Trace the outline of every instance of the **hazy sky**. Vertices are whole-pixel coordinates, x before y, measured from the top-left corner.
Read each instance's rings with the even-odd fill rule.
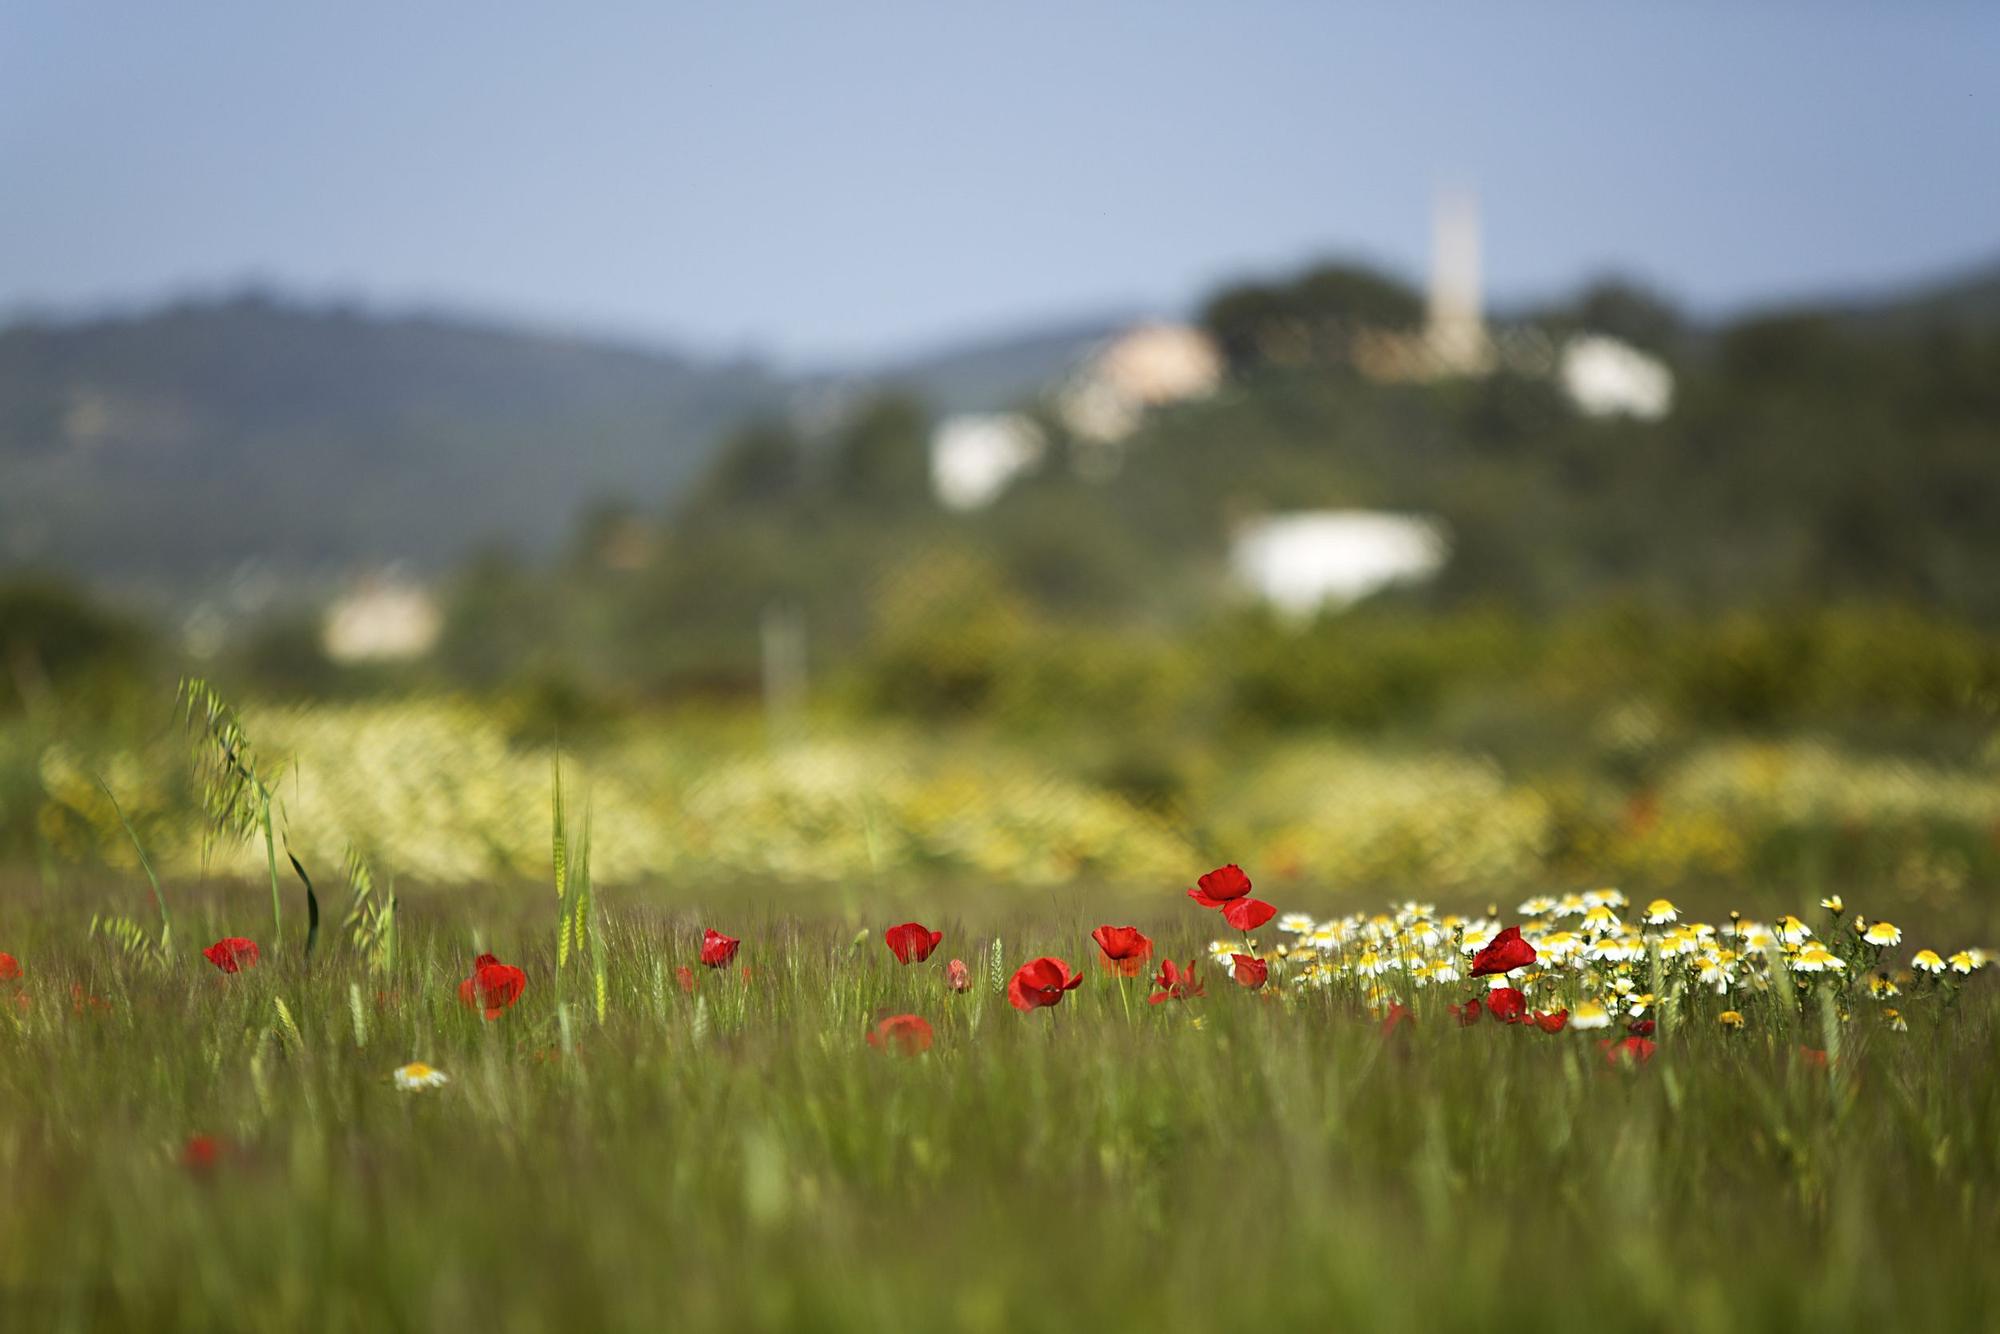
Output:
[[[0,309],[128,303],[257,276],[315,295],[347,293],[394,305],[424,302],[802,359],[898,353],[944,338],[1112,308],[1178,308],[1219,278],[1349,252],[1422,272],[1432,191],[1442,182],[1476,185],[1485,203],[1488,281],[1500,297],[1545,294],[1609,266],[1647,276],[1704,310],[1774,295],[1900,280],[2000,255],[2000,4],[1509,3],[978,3],[974,0],[540,4],[262,0],[249,4],[6,0],[0,32]]]

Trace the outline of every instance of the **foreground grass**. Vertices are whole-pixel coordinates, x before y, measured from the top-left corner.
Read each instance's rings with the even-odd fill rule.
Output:
[[[330,929],[309,966],[294,939],[239,976],[220,975],[197,952],[229,922],[257,922],[255,897],[181,910],[173,965],[147,968],[88,935],[85,905],[21,889],[0,905],[0,946],[21,958],[26,1002],[0,1017],[0,1323],[23,1329],[1160,1329],[1768,1329],[1990,1328],[2000,1283],[1984,1262],[2000,1219],[2000,1029],[1987,985],[1901,1034],[1857,1030],[1826,1070],[1798,1058],[1799,1032],[1675,1028],[1646,1067],[1610,1067],[1590,1034],[1456,1027],[1437,1000],[1391,1036],[1344,992],[1297,998],[1243,992],[1207,967],[1207,998],[1153,1007],[1096,969],[1086,919],[1060,909],[957,926],[929,964],[903,968],[848,923],[764,914],[747,920],[622,910],[604,921],[604,1021],[586,968],[558,973],[544,904],[469,895],[407,913],[393,972],[370,975]],[[1017,1014],[994,989],[987,950],[998,935],[1007,969],[1043,953],[1086,967],[1089,979],[1057,1009]],[[525,998],[492,1023],[458,1005],[457,986],[482,948],[527,969]],[[693,995],[676,983],[709,924],[741,936],[748,973],[702,971]],[[875,1018],[907,1010],[933,1022],[937,1045],[912,1059],[864,1043]],[[1207,925],[1174,908],[1140,925],[1180,958],[1198,952]],[[414,1058],[450,1073],[443,1089],[403,1093],[388,1074]],[[955,955],[973,966],[973,991],[948,995],[941,966]],[[223,1144],[212,1168],[183,1161],[197,1133]]]

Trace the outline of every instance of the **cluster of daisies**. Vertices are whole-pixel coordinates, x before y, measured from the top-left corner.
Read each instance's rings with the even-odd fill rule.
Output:
[[[1724,1027],[1741,1027],[1742,1010],[1730,1001],[1824,983],[1880,1003],[1882,1019],[1895,1030],[1907,1025],[1892,1001],[1909,993],[1940,989],[1987,966],[1991,952],[1967,948],[1945,956],[1928,947],[1905,953],[1902,930],[1892,923],[1850,914],[1839,896],[1823,899],[1819,929],[1793,915],[1762,923],[1734,913],[1722,924],[1685,920],[1674,903],[1656,898],[1635,915],[1621,890],[1601,889],[1585,893],[1532,897],[1519,905],[1516,927],[1503,927],[1494,908],[1480,917],[1438,913],[1432,904],[1407,902],[1386,913],[1351,915],[1326,922],[1298,912],[1276,918],[1280,941],[1261,953],[1299,989],[1359,984],[1371,1006],[1385,1011],[1421,990],[1471,981],[1471,962],[1505,932],[1517,930],[1533,956],[1504,974],[1488,975],[1487,986],[1519,990],[1535,1005],[1566,1008],[1569,1027],[1589,1029],[1648,1018],[1668,994],[1711,994],[1723,1000],[1715,1016]],[[1246,948],[1242,940],[1217,940],[1209,950],[1225,971]]]

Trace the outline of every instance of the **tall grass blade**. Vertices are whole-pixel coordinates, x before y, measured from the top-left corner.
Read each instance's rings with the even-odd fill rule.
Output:
[[[316,945],[320,921],[320,909],[312,883],[300,860],[288,848],[287,855],[292,867],[305,888],[308,916],[308,932],[304,953],[305,958],[310,959]]]

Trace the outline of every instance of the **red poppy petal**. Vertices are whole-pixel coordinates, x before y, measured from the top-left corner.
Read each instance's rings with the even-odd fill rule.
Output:
[[[1237,930],[1248,932],[1256,929],[1271,919],[1276,911],[1272,905],[1257,899],[1235,899],[1223,906],[1223,916]]]
[[[1199,888],[1209,896],[1218,900],[1227,900],[1239,898],[1249,893],[1252,887],[1250,879],[1236,864],[1229,864],[1201,876],[1198,880]]]

